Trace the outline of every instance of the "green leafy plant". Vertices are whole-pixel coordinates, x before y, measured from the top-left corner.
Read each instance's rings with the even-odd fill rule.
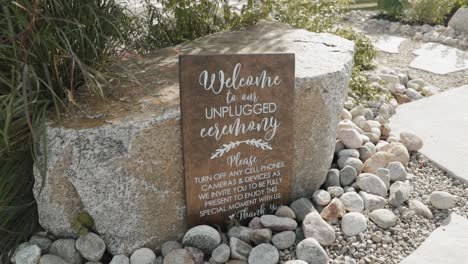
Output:
[[[404,4],[404,9],[402,13],[402,20],[410,23],[427,24],[443,24],[450,13],[457,4],[457,0],[414,0],[408,1]]]
[[[403,0],[378,0],[378,7],[382,10],[389,16],[395,18],[401,17],[400,16],[403,10]]]
[[[377,52],[371,41],[368,37],[361,33],[359,33],[351,29],[340,28],[332,31],[334,33],[342,37],[352,41],[355,43],[355,50],[354,61],[355,67],[357,67],[361,70],[368,70],[374,67],[372,63],[377,54]]]
[[[121,36],[126,30],[127,12],[112,0],[85,0],[81,1],[67,0],[0,0],[0,188],[0,262],[7,261],[11,249],[19,242],[27,238],[34,230],[37,224],[36,209],[32,193],[33,182],[32,165],[44,125],[44,117],[51,106],[57,115],[69,110],[71,106],[76,105],[74,98],[77,90],[84,87],[98,96],[104,96],[110,74],[103,69],[110,68],[120,55],[119,50],[125,39]]]
[[[464,8],[468,7],[468,0],[458,0],[458,4],[459,6]]]
[[[80,235],[84,235],[88,233],[90,231],[94,229],[94,221],[92,217],[86,212],[80,212],[75,218],[73,221],[72,225],[75,231]]]
[[[352,92],[352,96],[358,101],[363,102],[368,101],[375,100],[380,93],[376,87],[372,86],[366,74],[357,67],[353,68],[351,79],[349,85]]]

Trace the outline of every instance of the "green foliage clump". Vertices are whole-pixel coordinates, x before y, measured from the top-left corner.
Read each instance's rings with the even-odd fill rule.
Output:
[[[458,4],[460,7],[464,7],[464,8],[468,7],[468,0],[458,0]]]
[[[401,14],[403,10],[403,1],[401,0],[378,0],[378,7],[382,10],[389,16],[394,18],[398,18]]]
[[[355,99],[362,102],[374,100],[378,97],[379,91],[376,87],[372,86],[366,74],[357,67],[353,67],[352,74],[349,85],[353,95]]]
[[[457,0],[412,0],[404,2],[404,9],[402,13],[402,20],[410,23],[429,24],[443,24],[447,17],[456,6],[457,4]]]
[[[85,86],[94,93],[103,96],[104,92],[103,86],[110,79],[104,70],[120,55],[118,51],[125,41],[121,34],[125,31],[126,12],[123,7],[110,0],[86,0],[81,1],[65,0],[0,0],[0,263],[7,260],[10,249],[33,232],[37,222],[36,209],[32,191],[34,180],[32,176],[32,165],[44,125],[44,118],[49,107],[53,107],[58,114],[64,110],[66,105],[73,104],[75,91]]]
[[[80,235],[84,235],[88,233],[89,231],[93,230],[95,225],[94,222],[93,218],[86,212],[80,212],[75,218],[73,221],[72,225],[74,230]]]
[[[371,41],[368,37],[361,33],[359,33],[351,29],[345,29],[341,28],[333,31],[332,32],[342,37],[352,41],[355,43],[355,50],[354,61],[355,67],[357,67],[361,70],[368,70],[374,67],[372,63],[377,54],[377,52]]]

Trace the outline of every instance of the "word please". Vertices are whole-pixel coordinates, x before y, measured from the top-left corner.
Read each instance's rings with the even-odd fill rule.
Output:
[[[250,75],[245,78],[238,78],[242,67],[241,63],[237,63],[234,68],[231,77],[225,76],[224,70],[219,70],[217,75],[216,73],[210,73],[206,70],[201,72],[199,76],[199,84],[202,85],[205,90],[209,91],[211,90],[214,94],[218,94],[222,92],[224,88],[233,89],[238,89],[242,87],[254,86],[262,88],[277,86],[282,82],[278,75],[273,77],[268,75],[267,71],[263,70],[259,75],[255,76]]]

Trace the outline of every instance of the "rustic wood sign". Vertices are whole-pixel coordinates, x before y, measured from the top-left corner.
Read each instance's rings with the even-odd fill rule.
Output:
[[[289,203],[290,185],[290,178],[292,174],[293,146],[293,108],[295,77],[295,61],[294,54],[262,54],[246,55],[188,55],[180,57],[179,66],[181,97],[183,144],[188,225],[207,224],[225,224],[229,220],[234,218],[244,222],[253,217],[275,211],[278,206]]]

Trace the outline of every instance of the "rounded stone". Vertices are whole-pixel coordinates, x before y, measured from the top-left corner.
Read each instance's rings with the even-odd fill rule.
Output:
[[[356,212],[350,212],[343,216],[341,224],[341,228],[344,234],[348,236],[354,236],[365,231],[367,228],[367,220],[365,216],[360,213]]]
[[[369,173],[363,173],[358,176],[356,182],[358,187],[362,190],[366,192],[384,197],[386,197],[387,193],[387,188],[384,182],[377,176],[373,174]]]
[[[82,262],[82,258],[75,246],[76,242],[74,239],[58,239],[52,243],[49,253],[60,257],[66,261],[72,264],[81,264]]]
[[[305,237],[308,238],[310,237],[315,239],[322,245],[326,246],[331,244],[336,240],[336,235],[334,229],[321,217],[319,213],[313,212],[307,215],[304,220],[302,224],[302,229]]]
[[[340,186],[340,181],[339,170],[337,169],[330,169],[327,174],[325,184],[324,182],[324,187],[327,188],[331,186]]]
[[[277,249],[273,246],[269,244],[264,243],[253,248],[250,253],[248,260],[248,264],[277,264],[279,260],[279,253]]]
[[[229,246],[225,244],[221,244],[221,245],[214,249],[212,254],[211,257],[212,260],[218,263],[224,263],[228,261],[230,257],[230,248]]]
[[[447,192],[441,191],[435,191],[430,194],[430,201],[433,206],[438,209],[449,209],[453,207],[456,199],[456,197]]]
[[[415,214],[426,218],[431,219],[433,218],[433,215],[431,211],[426,205],[421,202],[417,200],[412,200],[408,203],[410,210],[411,210],[415,212]]]
[[[29,242],[36,245],[40,248],[42,253],[47,252],[48,252],[52,244],[52,240],[47,237],[40,235],[33,235],[30,240]]]
[[[390,180],[391,181],[402,181],[406,180],[407,176],[407,172],[404,165],[402,163],[398,162],[390,162],[387,166],[386,168],[389,170]]]
[[[281,231],[294,230],[297,226],[297,222],[294,220],[290,218],[284,217],[280,217],[273,215],[263,215],[260,219],[263,226],[267,228],[269,228],[274,231],[281,232]]]
[[[363,163],[360,159],[351,157],[345,160],[343,168],[346,166],[351,166],[355,168],[357,172],[361,172],[363,168]]]
[[[357,172],[355,168],[353,166],[347,165],[348,166],[344,166],[340,171],[340,180],[341,186],[349,186],[355,181],[357,176]]]
[[[41,256],[39,260],[39,264],[69,264],[69,262],[68,262],[61,258],[61,257],[49,254],[48,254]],[[121,263],[124,264],[126,263]],[[113,262],[112,264],[114,264]],[[127,262],[126,264],[128,264]]]
[[[360,195],[355,192],[345,192],[340,198],[341,202],[342,201],[346,211],[351,212],[362,212],[364,209],[364,202]]]
[[[130,263],[133,264],[153,264],[153,263],[156,259],[156,255],[151,249],[147,248],[140,248],[133,252],[133,253],[130,258]]]
[[[16,252],[14,259],[16,264],[36,264],[38,263],[41,256],[41,250],[37,245],[31,244],[27,246]]]
[[[341,196],[344,192],[343,188],[336,186],[332,186],[327,188],[327,192],[330,194],[331,198],[336,198]]]
[[[102,238],[97,235],[97,234],[90,232],[88,232],[88,233],[79,237],[76,242],[76,248],[84,258],[90,261],[99,261],[103,255],[105,251],[106,247],[105,243]]]
[[[275,234],[272,238],[272,242],[274,246],[278,249],[282,250],[283,249],[287,249],[293,246],[296,239],[296,235],[294,231],[286,231]]]
[[[176,250],[172,250],[164,259],[163,264],[195,264],[193,258],[187,250],[183,249],[174,249]]]
[[[308,263],[302,260],[290,260],[284,263],[285,264],[308,264]]]
[[[324,190],[320,189],[313,193],[313,201],[317,204],[321,206],[325,206],[331,201],[331,197],[330,193]],[[329,188],[331,188],[330,186]]]
[[[343,129],[339,131],[338,130],[337,137],[347,148],[356,149],[362,146],[363,142],[360,133],[355,129]]]
[[[108,264],[129,264],[130,262],[129,258],[127,256],[123,255],[115,255],[112,259],[110,263]]]
[[[369,214],[369,218],[378,226],[384,229],[391,227],[396,225],[396,222],[397,218],[393,212],[387,209],[377,209]]]
[[[286,217],[294,219],[296,218],[294,211],[291,208],[287,206],[280,206],[277,210],[275,214],[277,216],[282,217]]]
[[[388,153],[383,151],[379,151],[373,155],[368,159],[364,162],[363,168],[363,172],[372,173],[376,173],[376,171],[380,168],[385,168],[390,161],[391,157],[392,156]]]
[[[231,253],[231,258],[239,260],[242,260],[247,261],[249,255],[252,249],[252,247],[247,243],[246,243],[239,239],[234,237],[231,237],[229,242]]]
[[[312,238],[307,238],[298,243],[298,244],[296,248],[296,255],[299,260],[303,260],[308,263],[311,264],[327,264],[329,259],[327,254],[320,244],[318,243],[316,239]]]
[[[219,245],[221,241],[221,237],[218,231],[212,227],[205,225],[200,225],[192,228],[188,230],[183,239],[182,244],[185,248],[185,246],[195,247],[201,249],[205,254],[209,254]]]
[[[164,257],[170,253],[172,251],[176,249],[181,249],[182,247],[180,243],[176,241],[166,241],[161,247],[161,252],[163,257]]]
[[[397,143],[389,143],[390,147],[388,148],[387,152],[390,156],[390,158],[389,162],[396,161],[398,161],[405,165],[409,162],[410,157],[407,149],[404,145]]]
[[[423,142],[421,138],[420,138],[414,134],[409,132],[403,132],[401,133],[400,134],[400,142],[406,147],[408,151],[416,151],[420,150],[423,146]]]

